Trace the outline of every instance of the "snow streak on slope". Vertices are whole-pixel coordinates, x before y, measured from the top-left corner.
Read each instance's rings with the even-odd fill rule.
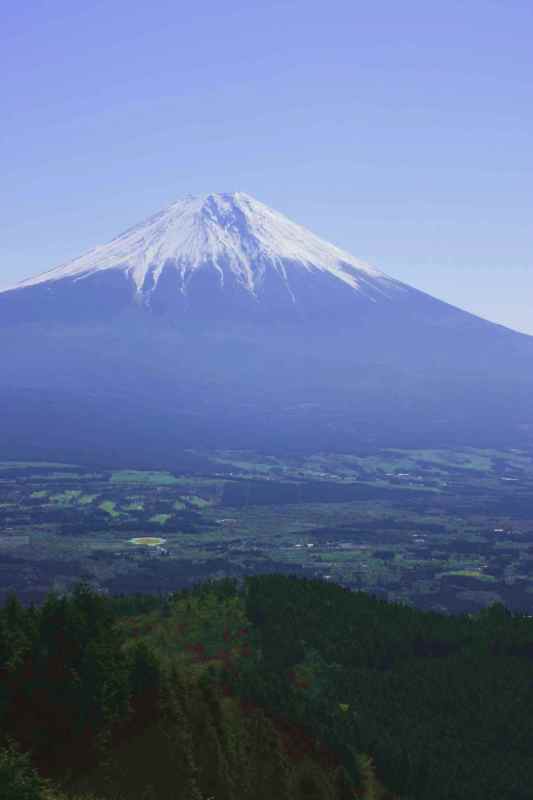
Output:
[[[180,274],[182,291],[186,290],[188,278],[198,269],[208,265],[218,271],[222,286],[228,270],[241,286],[253,294],[259,290],[266,269],[275,269],[291,291],[286,270],[295,264],[309,272],[327,272],[353,289],[364,293],[369,283],[380,293],[387,294],[408,288],[316,236],[308,230],[246,194],[238,192],[231,194],[212,194],[199,197],[186,197],[125,232],[107,244],[95,248],[84,255],[62,266],[20,283],[16,289],[67,279],[79,280],[104,270],[119,269],[131,278],[139,294],[147,294],[155,289],[164,268],[173,268]]]

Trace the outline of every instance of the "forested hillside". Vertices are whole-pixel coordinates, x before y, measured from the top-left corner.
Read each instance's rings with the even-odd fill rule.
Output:
[[[242,584],[229,580],[211,582],[168,596],[144,595],[105,597],[80,583],[70,595],[49,594],[43,606],[24,608],[13,594],[0,611],[0,796],[5,800],[198,800],[364,800],[524,800],[533,796],[533,621],[496,605],[473,617],[427,613],[324,582],[277,575],[247,577]]]

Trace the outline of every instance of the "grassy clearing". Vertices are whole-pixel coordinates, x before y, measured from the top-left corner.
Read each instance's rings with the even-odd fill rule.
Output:
[[[407,472],[418,472],[422,469],[445,473],[451,468],[459,468],[475,472],[491,473],[493,466],[493,458],[503,459],[511,465],[525,469],[531,468],[531,459],[526,453],[520,452],[473,448],[451,449],[422,449],[407,450],[385,449],[374,455],[369,456],[320,454],[312,456],[304,462],[316,469],[329,470],[340,473],[360,468],[366,471]],[[420,466],[419,461],[425,462],[424,468]]]
[[[127,484],[131,483],[138,484],[166,486],[170,485],[174,485],[179,482],[174,476],[167,472],[158,471],[119,470],[121,471],[114,471],[111,476],[111,483]]]
[[[176,477],[176,484],[183,486],[189,486],[194,489],[197,487],[215,488],[223,485],[227,482],[225,478],[203,478],[195,475],[188,477],[184,476]]]
[[[128,504],[128,505],[124,506],[124,510],[127,511],[143,511],[144,509],[144,503],[135,501]]]
[[[87,473],[57,472],[51,472],[38,476],[40,481],[67,481],[71,483],[74,480],[82,482],[90,480],[98,479],[102,476]]]
[[[470,577],[476,578],[483,581],[488,582],[497,582],[497,579],[493,576],[485,574],[477,570],[471,570],[466,569],[462,570],[457,570],[449,571],[441,573],[439,577],[447,576]]]
[[[155,515],[149,519],[151,520],[149,521],[154,522],[160,524],[164,524],[173,516],[170,514],[166,514],[162,513],[160,514]]]
[[[116,503],[112,501],[104,501],[97,506],[102,510],[107,513],[114,518],[120,516],[120,512],[116,511]]]
[[[320,561],[331,562],[337,562],[341,563],[346,562],[352,562],[357,563],[365,558],[368,562],[369,555],[367,550],[354,550],[353,551],[337,552],[339,551],[325,552],[318,554],[318,558]],[[301,548],[301,550],[307,554],[307,548]],[[382,562],[376,561],[376,564],[378,565]]]
[[[65,506],[72,505],[75,500],[82,495],[81,490],[69,490],[53,495],[51,495],[49,499],[52,503]]]
[[[353,454],[335,454],[319,453],[303,459],[289,459],[284,461],[273,458],[265,458],[259,461],[251,454],[225,451],[212,460],[236,471],[252,474],[262,473],[266,476],[275,472],[277,477],[281,477],[280,470],[285,480],[295,475],[306,476],[310,479],[356,479],[358,471],[395,473],[404,472],[419,474],[420,470],[446,474],[453,468],[459,468],[474,472],[490,473],[493,468],[493,458],[504,458],[509,464],[523,468],[531,467],[531,459],[523,453],[474,448],[463,448],[458,450],[446,449],[419,449],[409,450],[385,449],[372,455],[360,456]],[[419,465],[420,461],[425,462],[424,466]]]
[[[78,504],[82,506],[91,505],[97,497],[97,495],[82,494],[78,499]]]
[[[157,537],[138,537],[128,540],[132,543],[138,545],[145,545],[152,546],[159,545],[167,541],[166,539]]]
[[[212,505],[212,502],[204,499],[196,495],[186,495],[182,497],[188,504],[194,507],[199,509],[208,507]]]
[[[31,497],[36,499],[40,499],[44,498],[48,496],[48,492],[44,490],[40,490],[42,491],[35,491],[31,493]]]
[[[249,460],[237,456],[235,459],[230,457],[220,457],[213,459],[215,462],[232,467],[236,470],[244,472],[258,472],[267,474],[274,468],[282,466],[276,461],[264,462],[255,461],[252,456]]]

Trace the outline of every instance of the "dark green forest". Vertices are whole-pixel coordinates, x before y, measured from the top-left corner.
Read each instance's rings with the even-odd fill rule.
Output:
[[[81,582],[68,594],[49,593],[42,605],[24,607],[13,593],[0,610],[0,798],[9,800],[281,800],[532,800],[533,790],[533,620],[495,604],[475,615],[449,615],[422,611],[321,581],[274,574],[206,582],[175,594],[103,596]]]

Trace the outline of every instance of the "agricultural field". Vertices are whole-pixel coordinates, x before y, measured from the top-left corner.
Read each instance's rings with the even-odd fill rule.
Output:
[[[271,455],[229,450],[203,455],[198,472],[87,469],[80,465],[27,462],[0,462],[0,601],[14,589],[24,602],[38,601],[48,590],[64,591],[81,578],[105,593],[168,592],[206,578],[270,572],[284,572],[321,578],[427,609],[474,612],[497,599],[513,609],[533,612],[533,458],[528,452],[471,449],[455,450],[387,450],[358,454]]]

